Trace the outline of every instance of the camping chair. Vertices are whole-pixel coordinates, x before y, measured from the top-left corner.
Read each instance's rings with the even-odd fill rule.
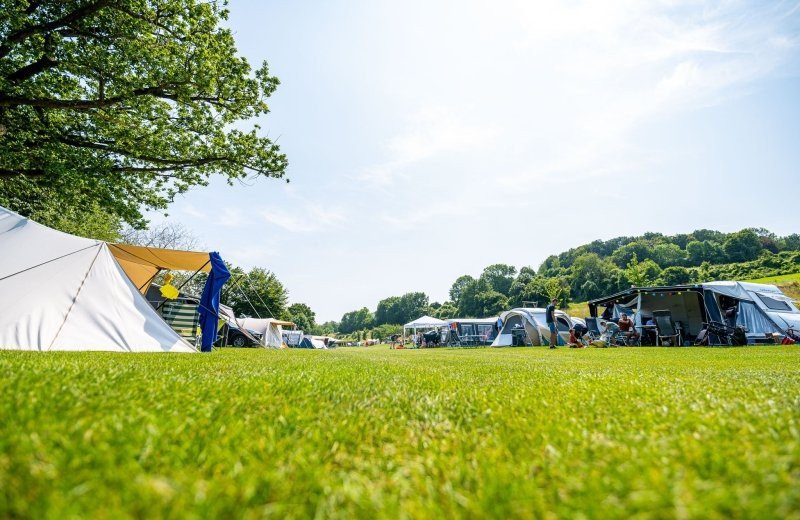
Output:
[[[598,322],[596,317],[588,317],[585,319],[585,323],[588,330],[587,334],[589,342],[595,341],[600,338],[601,334],[599,329]]]
[[[653,316],[656,326],[656,341],[657,345],[664,345],[664,340],[667,338],[672,346],[681,346],[681,334],[677,329],[672,319],[671,311],[667,310],[657,310],[653,312]]]
[[[197,345],[199,338],[198,328],[199,322],[199,305],[195,303],[191,303],[175,301],[168,301],[162,307],[162,316],[165,322],[171,326],[176,333],[192,345]]]
[[[614,321],[608,321],[604,331],[602,334],[601,339],[609,346],[632,346],[636,344],[636,341],[630,340]]]

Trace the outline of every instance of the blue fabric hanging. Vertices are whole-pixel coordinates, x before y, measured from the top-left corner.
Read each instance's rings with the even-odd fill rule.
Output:
[[[202,332],[201,341],[201,352],[211,352],[213,344],[217,338],[220,297],[220,292],[222,287],[231,275],[218,252],[210,252],[210,258],[211,270],[209,274],[201,296],[199,314],[199,320]]]

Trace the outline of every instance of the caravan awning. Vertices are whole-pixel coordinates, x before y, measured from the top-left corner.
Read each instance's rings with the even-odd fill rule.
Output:
[[[109,248],[119,264],[142,294],[145,294],[149,286],[160,270],[177,270],[194,272],[198,271],[209,272],[211,267],[209,253],[156,248],[123,244],[115,244],[109,243]]]

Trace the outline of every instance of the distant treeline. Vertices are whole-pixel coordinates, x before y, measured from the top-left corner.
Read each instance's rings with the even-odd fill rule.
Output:
[[[451,286],[448,302],[431,302],[424,292],[415,292],[387,298],[378,302],[375,313],[365,307],[345,314],[335,328],[340,333],[347,334],[380,327],[377,332],[396,330],[398,326],[426,314],[443,319],[458,317],[483,317],[495,315],[504,310],[522,305],[524,301],[543,303],[556,296],[564,307],[571,301],[586,301],[619,291],[631,286],[672,285],[724,279],[751,279],[800,272],[800,233],[781,237],[765,229],[751,228],[731,233],[702,229],[690,233],[669,236],[657,233],[595,241],[546,258],[537,269],[527,266],[520,269],[506,264],[496,264],[486,267],[478,277],[463,275],[457,278]]]

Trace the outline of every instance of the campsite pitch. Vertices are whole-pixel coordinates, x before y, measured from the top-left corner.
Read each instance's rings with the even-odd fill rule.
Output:
[[[556,350],[542,348],[396,351],[381,347],[325,351],[228,350],[207,355],[0,352],[0,517],[66,518],[71,517],[478,517],[585,516],[592,517],[736,517],[781,518],[800,517],[800,347]]]

